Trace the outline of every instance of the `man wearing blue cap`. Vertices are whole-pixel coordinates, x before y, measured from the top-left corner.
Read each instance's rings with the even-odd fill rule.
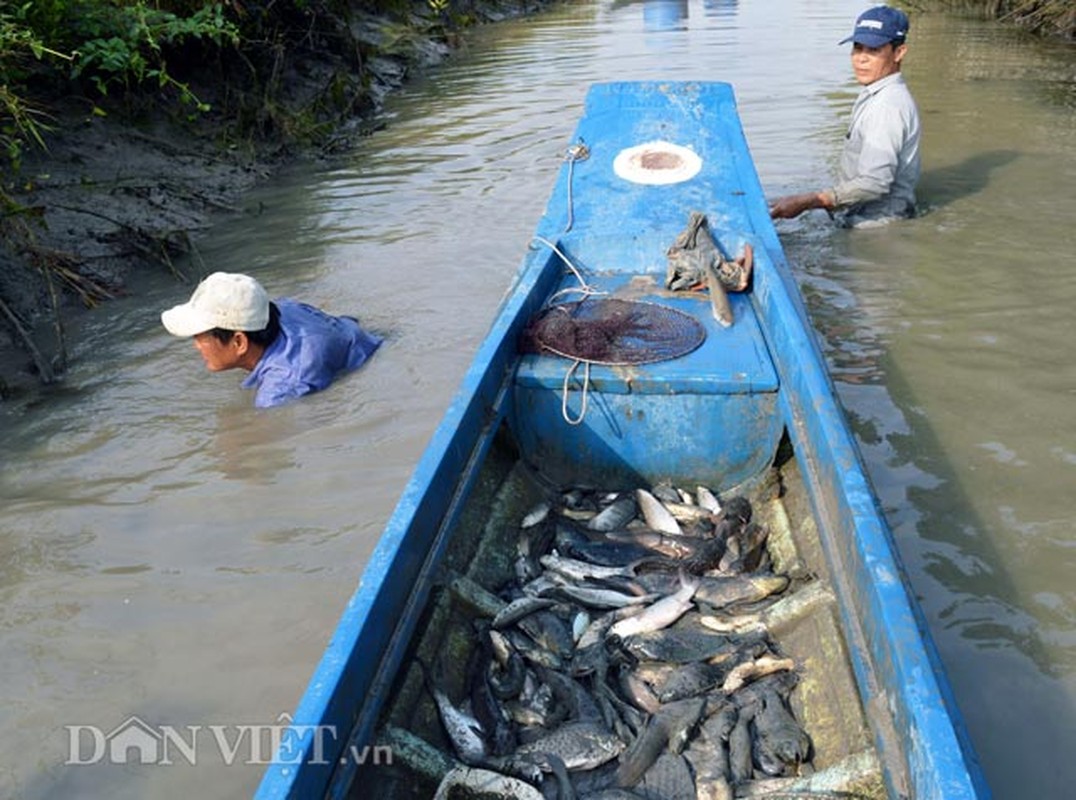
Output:
[[[853,42],[851,58],[856,79],[862,88],[854,104],[839,167],[838,182],[832,188],[777,198],[770,205],[771,218],[792,218],[810,209],[823,208],[843,226],[860,227],[885,223],[893,219],[913,216],[915,212],[915,189],[920,173],[920,125],[917,107],[900,72],[901,63],[907,51],[908,18],[901,10],[882,5],[868,9],[858,17],[853,34],[839,43]]]

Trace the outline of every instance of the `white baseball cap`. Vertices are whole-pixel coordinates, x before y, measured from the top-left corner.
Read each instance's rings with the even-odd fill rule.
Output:
[[[235,331],[257,331],[266,328],[269,318],[269,298],[263,287],[253,278],[244,274],[217,272],[208,276],[200,283],[187,303],[176,306],[161,313],[162,323],[170,334],[180,337],[189,337],[217,328]]]

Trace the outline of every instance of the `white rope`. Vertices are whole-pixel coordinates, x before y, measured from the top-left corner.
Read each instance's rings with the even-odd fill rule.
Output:
[[[562,387],[562,416],[567,423],[574,426],[580,424],[585,417],[587,408],[589,379],[590,375],[590,362],[576,359],[565,375]],[[584,376],[582,389],[580,414],[573,420],[568,412],[569,381],[580,363],[584,364]]]

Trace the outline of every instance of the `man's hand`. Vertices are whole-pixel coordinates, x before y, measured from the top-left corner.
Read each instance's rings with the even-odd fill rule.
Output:
[[[811,192],[785,196],[778,198],[770,203],[769,208],[771,218],[778,219],[786,219],[796,217],[808,210],[816,208],[832,209],[835,205],[834,199],[831,191]]]

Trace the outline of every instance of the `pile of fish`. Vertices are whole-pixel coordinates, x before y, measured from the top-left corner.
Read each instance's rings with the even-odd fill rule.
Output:
[[[682,800],[732,798],[737,784],[758,778],[796,776],[810,771],[811,739],[791,713],[788,698],[797,682],[794,662],[780,653],[768,630],[792,598],[787,577],[772,573],[765,526],[752,521],[752,502],[739,494],[721,502],[704,486],[691,493],[667,484],[628,492],[569,491],[530,510],[520,524],[514,581],[499,593],[504,606],[493,617],[474,620],[474,650],[467,674],[468,699],[453,703],[425,665],[426,682],[461,766],[445,774],[436,797],[564,798]]]

